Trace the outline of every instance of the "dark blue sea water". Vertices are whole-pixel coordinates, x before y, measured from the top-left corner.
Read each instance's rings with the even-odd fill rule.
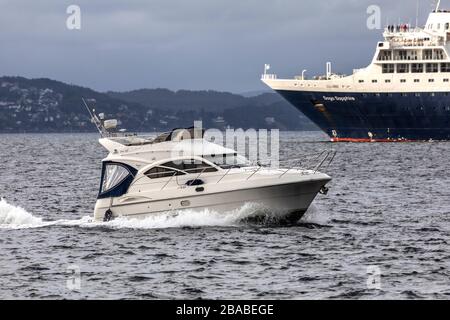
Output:
[[[45,298],[66,299],[92,298],[105,299],[244,298],[257,299],[450,299],[450,160],[450,143],[358,144],[329,144],[321,133],[281,133],[281,159],[286,160],[333,148],[339,153],[327,171],[333,178],[329,195],[319,195],[304,219],[296,226],[247,224],[230,217],[224,218],[210,211],[191,212],[175,217],[169,215],[137,222],[115,221],[108,223],[92,223],[91,218],[99,183],[100,163],[106,153],[97,142],[97,136],[88,134],[60,135],[0,135],[0,229],[0,299],[20,298],[31,299]]]

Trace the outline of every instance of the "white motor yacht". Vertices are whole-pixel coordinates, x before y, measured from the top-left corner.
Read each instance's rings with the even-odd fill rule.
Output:
[[[236,151],[208,141],[204,137],[204,131],[195,128],[174,130],[151,139],[133,135],[104,134],[109,130],[105,125],[111,122],[101,120],[93,114],[93,119],[104,136],[98,142],[109,151],[109,155],[103,160],[100,189],[95,207],[94,218],[98,221],[108,221],[117,217],[141,218],[163,213],[171,212],[175,214],[181,210],[200,210],[207,209],[224,214],[242,207],[247,204],[255,204],[282,219],[295,222],[301,218],[320,191],[327,191],[325,186],[332,178],[316,170],[296,169],[276,169],[252,165],[245,157],[238,155]]]

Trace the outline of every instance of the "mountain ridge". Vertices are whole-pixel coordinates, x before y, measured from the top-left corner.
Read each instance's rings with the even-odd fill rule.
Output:
[[[118,119],[122,127],[132,131],[165,131],[175,127],[191,126],[195,120],[202,120],[205,127],[222,129],[230,127],[247,129],[251,128],[291,130],[316,130],[315,126],[304,116],[274,92],[252,97],[246,97],[236,94],[211,90],[194,91],[184,90],[174,91],[162,88],[152,89],[141,89],[122,92],[99,92],[87,87],[70,84],[47,78],[30,79],[18,76],[2,76],[0,80],[0,133],[33,132],[94,132],[95,128],[90,122],[89,116],[82,103],[82,98],[92,99],[98,112],[104,112],[106,117]]]

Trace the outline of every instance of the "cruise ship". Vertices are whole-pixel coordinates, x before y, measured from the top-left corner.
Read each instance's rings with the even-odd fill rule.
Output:
[[[429,15],[425,27],[412,27],[408,24],[390,25],[386,26],[383,34],[384,40],[377,43],[375,54],[372,61],[368,67],[354,70],[352,75],[346,76],[332,73],[330,61],[326,67],[326,75],[306,80],[305,73],[292,79],[278,79],[277,75],[269,73],[269,65],[265,66],[262,81],[281,95],[323,130],[333,142],[387,142],[443,140],[450,140],[450,10],[441,10],[439,0],[436,7]]]

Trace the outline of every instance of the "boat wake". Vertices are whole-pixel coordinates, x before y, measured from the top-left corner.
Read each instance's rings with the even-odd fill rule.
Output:
[[[14,206],[7,203],[4,199],[0,199],[0,228],[8,227],[11,228],[16,228],[20,227],[24,228],[31,227],[42,224],[43,222],[42,218],[36,217],[29,213],[24,209],[20,207]]]
[[[274,212],[257,204],[249,203],[238,209],[224,213],[220,213],[212,210],[205,209],[197,211],[191,210],[175,211],[162,213],[142,218],[130,218],[120,217],[108,222],[95,222],[91,216],[86,216],[79,219],[69,220],[64,219],[51,221],[44,221],[42,218],[34,216],[23,208],[12,205],[1,199],[0,202],[0,229],[21,229],[38,228],[54,226],[61,226],[91,228],[103,227],[114,229],[151,229],[213,227],[236,227],[248,224],[269,225],[279,225],[283,223],[283,212]],[[312,214],[306,214],[306,216],[317,216],[317,209],[311,206]],[[308,218],[307,223],[319,223]]]
[[[304,225],[323,226],[327,226],[330,220],[330,217],[322,210],[320,210],[314,203],[312,204],[311,204],[309,208],[303,217],[300,222]]]

